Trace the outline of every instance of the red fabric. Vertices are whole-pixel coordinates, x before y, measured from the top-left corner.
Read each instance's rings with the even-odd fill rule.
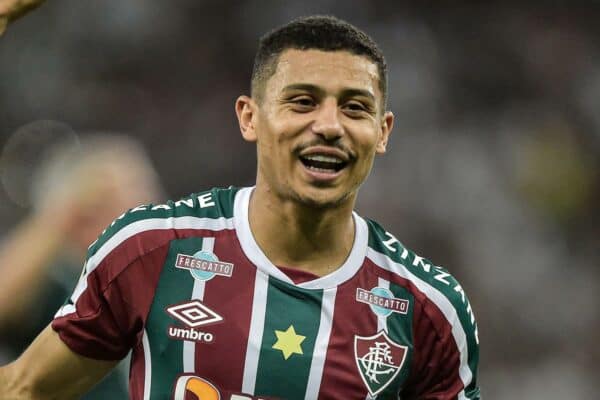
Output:
[[[216,239],[213,251],[221,261],[233,263],[234,269],[231,277],[215,277],[206,286],[202,303],[213,310],[217,310],[225,321],[210,326],[209,330],[214,335],[215,341],[209,344],[205,343],[196,343],[195,374],[204,378],[221,389],[230,388],[241,388],[243,379],[243,373],[252,312],[255,280],[257,269],[253,267],[248,268],[251,264],[242,251],[236,233],[228,230],[226,236]]]
[[[401,398],[409,400],[455,400],[464,386],[459,374],[460,358],[460,353],[452,333],[452,327],[440,309],[421,291],[410,281],[380,268],[367,259],[362,271],[372,270],[370,273],[381,274],[389,274],[384,278],[397,285],[405,287],[414,296],[413,315],[413,356],[410,368],[410,375],[403,386]]]
[[[145,376],[145,362],[142,344],[140,341],[133,350],[132,355],[130,372],[129,379],[129,393],[130,399],[142,399],[144,394]]]
[[[378,276],[400,286],[407,288],[414,297],[413,312],[413,352],[409,376],[403,387],[400,398],[410,400],[454,400],[463,388],[463,383],[459,376],[460,354],[451,331],[452,327],[437,306],[411,282],[377,266],[366,259],[358,275],[338,288],[331,337],[324,370],[319,398],[366,398],[367,392],[364,383],[357,378],[353,384],[340,384],[351,380],[355,376],[357,367],[354,352],[349,350],[351,337],[348,332],[361,336],[370,336],[377,332],[377,320],[374,313],[357,313],[356,287],[369,288],[376,286]],[[355,317],[350,319],[340,317],[353,312]]]
[[[441,313],[434,304],[428,300],[422,303],[415,304],[413,318],[414,351],[412,364],[410,369],[411,373],[405,385],[406,389],[403,398],[409,399],[438,400],[447,400],[456,399],[458,394],[463,388],[463,383],[459,375],[460,355],[451,331],[451,326],[446,322],[441,322],[439,317]]]
[[[377,316],[371,312],[358,312],[361,308],[361,303],[356,302],[356,291],[357,287],[370,288],[377,286],[378,282],[377,275],[370,273],[364,273],[364,267],[358,274],[337,289],[332,327],[324,368],[319,398],[338,399],[363,399],[367,398],[368,391],[359,374],[354,351],[354,335],[365,336],[371,336],[377,332]]]
[[[139,398],[143,392],[144,364],[141,343],[143,330],[168,249],[170,240],[194,236],[223,236],[225,240],[216,240],[214,251],[221,260],[241,264],[250,263],[240,249],[233,231],[177,230],[155,230],[141,233],[123,242],[104,258],[87,279],[87,288],[76,302],[76,312],[56,319],[52,325],[66,344],[75,352],[94,359],[117,360],[125,356],[130,348],[134,348],[131,376],[131,398]],[[460,354],[453,337],[450,324],[434,303],[411,282],[379,267],[367,259],[359,273],[347,282],[338,287],[330,343],[325,362],[320,398],[366,398],[367,390],[357,371],[352,342],[354,335],[370,336],[377,332],[377,318],[372,312],[358,313],[359,307],[356,301],[356,287],[369,288],[377,286],[377,276],[408,289],[414,295],[413,316],[414,351],[410,368],[411,373],[402,393],[402,399],[443,400],[455,399],[464,386],[459,376]],[[216,353],[217,346],[197,346],[196,369],[203,375],[218,382],[218,377],[227,376],[241,385],[243,362],[252,301],[255,271],[238,268],[227,282],[234,283],[237,290],[227,287],[232,299],[241,297],[248,299],[245,307],[239,307],[240,302],[222,303],[217,307],[213,303],[223,295],[217,296],[218,287],[212,284],[206,291],[204,301],[209,307],[218,309],[227,321],[236,321],[235,329],[229,324],[215,325],[215,338],[234,344],[230,352]],[[282,271],[297,283],[309,281],[319,277],[306,271],[283,267]],[[219,364],[228,371],[215,371]],[[205,360],[222,360],[216,364]]]
[[[143,258],[139,258],[122,268],[121,272],[111,277],[115,267],[108,264],[115,261],[111,257],[107,257],[87,277],[87,288],[76,301],[76,312],[53,320],[52,326],[62,339],[74,352],[87,357],[103,360],[118,360],[123,358],[133,346],[141,342],[144,323],[149,311],[164,259],[168,250],[168,244],[154,250]]]
[[[102,360],[119,360],[125,357],[130,349],[140,343],[146,320],[169,246],[170,240],[195,236],[219,236],[222,232],[189,229],[181,230],[169,229],[144,231],[123,241],[101,260],[98,265],[88,276],[86,289],[76,302],[76,312],[55,319],[52,323],[53,328],[64,342],[76,353],[90,358]]]
[[[319,276],[310,272],[295,268],[278,266],[278,268],[292,280],[296,284],[298,284],[314,280],[319,278]]]

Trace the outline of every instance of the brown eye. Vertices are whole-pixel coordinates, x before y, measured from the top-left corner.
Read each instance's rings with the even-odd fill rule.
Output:
[[[307,112],[312,111],[316,107],[316,103],[312,97],[306,96],[301,96],[290,99],[291,107],[293,111],[300,112]]]
[[[298,105],[303,106],[309,107],[310,106],[314,106],[314,102],[311,98],[307,97],[301,97],[293,100],[294,103]]]
[[[343,108],[349,115],[353,116],[357,116],[363,113],[364,112],[369,112],[368,107],[366,107],[363,103],[355,101],[353,101],[345,104]]]
[[[367,109],[360,103],[356,103],[352,102],[354,103],[349,103],[347,106],[348,109],[354,111],[361,111]]]

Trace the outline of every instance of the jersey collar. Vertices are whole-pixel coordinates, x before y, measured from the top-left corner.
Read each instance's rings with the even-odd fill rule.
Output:
[[[297,285],[268,259],[256,242],[249,225],[249,202],[254,187],[241,188],[236,194],[234,204],[234,226],[243,251],[250,261],[262,272],[280,280],[299,287],[310,289],[325,289],[337,286],[353,277],[361,267],[365,258],[368,245],[368,228],[364,219],[353,211],[353,217],[355,224],[355,235],[352,249],[348,257],[342,266],[331,273],[313,280],[301,283]]]

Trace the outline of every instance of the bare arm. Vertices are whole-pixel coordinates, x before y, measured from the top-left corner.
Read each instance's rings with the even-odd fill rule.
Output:
[[[61,208],[57,208],[53,216],[50,212],[33,214],[15,228],[0,244],[0,275],[4,278],[0,279],[0,327],[4,327],[21,320],[23,311],[30,309],[31,304],[38,296],[47,281],[47,267],[63,246],[66,239],[64,234],[66,217],[59,216]]]
[[[0,36],[4,32],[8,24],[9,23],[20,17],[29,11],[39,6],[45,0],[0,0]]]
[[[43,203],[31,211],[30,215],[7,234],[0,243],[0,311],[0,332],[11,325],[21,322],[25,311],[33,309],[36,301],[40,301],[43,290],[49,281],[50,268],[56,267],[57,256],[69,254],[75,264],[83,264],[87,247],[113,218],[122,211],[123,205],[113,198],[119,189],[107,184],[106,179],[101,178],[101,171],[82,176],[65,174],[62,185],[47,193]]]
[[[63,400],[76,399],[86,392],[116,365],[118,361],[107,361],[95,360],[78,355],[69,349],[62,341],[54,330],[49,325],[16,361],[0,368],[0,399],[7,400]]]

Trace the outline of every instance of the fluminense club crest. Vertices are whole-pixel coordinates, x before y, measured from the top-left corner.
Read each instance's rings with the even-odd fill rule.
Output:
[[[354,345],[355,349],[355,358],[360,375],[368,390],[371,397],[375,397],[391,384],[400,371],[406,358],[407,346],[403,346],[395,343],[387,336],[386,332],[382,330],[375,335],[367,337],[355,335]]]

